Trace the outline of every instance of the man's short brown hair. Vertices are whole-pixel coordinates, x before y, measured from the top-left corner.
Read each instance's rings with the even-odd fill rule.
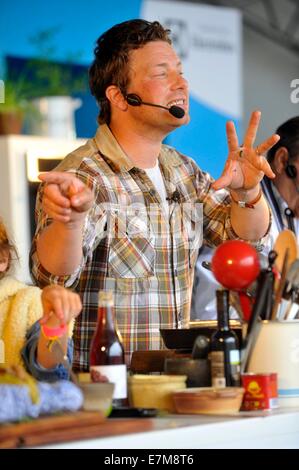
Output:
[[[89,80],[91,92],[95,97],[100,107],[100,112],[98,118],[98,123],[110,123],[111,113],[109,100],[106,98],[105,93],[108,86],[113,85],[117,86],[125,97],[129,79],[129,55],[132,50],[137,49],[152,41],[163,41],[172,44],[169,36],[170,30],[166,29],[157,21],[151,22],[140,19],[134,19],[116,25],[104,33],[98,38],[94,52],[95,58],[89,70]]]

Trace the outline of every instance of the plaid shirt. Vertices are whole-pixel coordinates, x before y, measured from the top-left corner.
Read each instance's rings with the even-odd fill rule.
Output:
[[[57,283],[70,287],[76,287],[83,299],[83,310],[76,322],[74,334],[74,370],[88,370],[90,342],[96,325],[98,290],[113,290],[117,323],[123,339],[127,362],[134,350],[163,349],[159,328],[188,327],[194,267],[203,238],[213,247],[230,238],[237,238],[231,227],[229,206],[230,200],[226,190],[214,192],[211,188],[212,178],[200,170],[192,160],[167,146],[162,146],[159,162],[169,200],[169,211],[165,211],[161,199],[152,182],[144,170],[136,168],[123,151],[107,126],[103,125],[98,130],[94,138],[67,156],[55,170],[70,171],[92,188],[95,194],[95,203],[87,215],[84,230],[83,252],[82,261],[76,272],[69,276],[55,276],[46,271],[39,262],[36,252],[36,240],[41,232],[51,221],[41,209],[43,190],[42,184],[37,199],[36,213],[37,229],[31,252],[31,271],[38,285],[44,286],[50,283]]]

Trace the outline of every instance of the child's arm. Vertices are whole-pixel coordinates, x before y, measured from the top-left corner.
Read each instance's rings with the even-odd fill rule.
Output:
[[[68,338],[68,330],[67,325],[80,313],[82,306],[79,295],[57,285],[51,285],[43,289],[42,294],[42,302],[44,315],[40,321],[41,329],[37,347],[37,361],[43,368],[51,369],[57,365],[57,361],[48,346],[49,341],[51,341],[51,336],[59,336],[58,339],[66,355],[67,352]]]

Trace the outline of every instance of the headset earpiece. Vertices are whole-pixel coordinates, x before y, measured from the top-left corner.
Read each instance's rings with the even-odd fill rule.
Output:
[[[126,100],[128,103],[129,104],[133,106],[140,106],[142,103],[142,101],[140,97],[136,94],[131,93],[131,94],[126,95]]]
[[[288,163],[285,168],[285,170],[286,174],[289,178],[294,179],[297,177],[297,168],[293,165]]]

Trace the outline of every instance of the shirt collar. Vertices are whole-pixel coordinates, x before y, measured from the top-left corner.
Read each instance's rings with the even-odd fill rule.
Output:
[[[107,124],[99,125],[94,139],[97,147],[99,149],[100,153],[110,160],[114,167],[118,171],[129,171],[134,168],[134,164],[122,149]],[[162,145],[160,154],[158,158],[161,165],[170,168],[181,165],[183,162],[179,155],[175,150],[168,146]]]
[[[276,199],[278,204],[282,210],[282,213],[284,209],[288,207],[288,205],[287,203],[281,195],[275,185],[271,180],[270,182],[272,189],[274,195]]]
[[[95,137],[95,141],[100,153],[110,160],[117,171],[127,171],[131,170],[134,166],[133,162],[129,158],[125,153],[117,141],[107,124],[102,124],[97,130]]]

